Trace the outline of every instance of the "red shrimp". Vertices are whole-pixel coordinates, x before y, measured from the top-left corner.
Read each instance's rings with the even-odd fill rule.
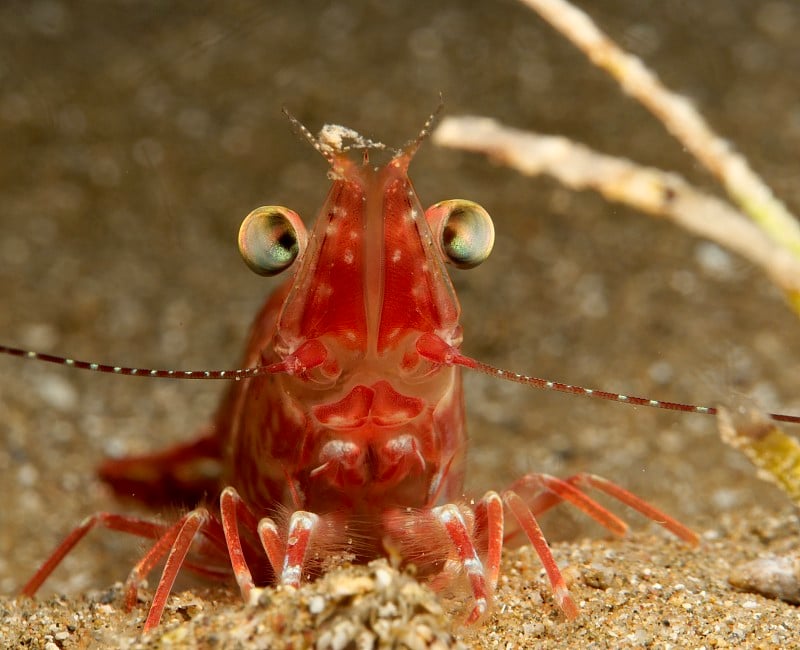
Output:
[[[430,128],[432,117],[417,138],[393,154],[386,166],[373,167],[368,154],[386,148],[342,127],[325,127],[317,139],[291,117],[293,124],[329,162],[332,187],[309,236],[296,212],[277,206],[257,208],[243,221],[238,242],[246,263],[257,272],[268,276],[293,267],[293,276],[269,298],[254,321],[239,371],[169,371],[106,366],[0,346],[0,352],[110,373],[199,379],[233,379],[210,424],[191,442],[149,455],[105,461],[99,475],[118,494],[136,499],[156,509],[177,504],[188,510],[172,526],[131,516],[100,512],[87,518],[69,534],[21,590],[31,597],[61,561],[90,530],[99,526],[148,538],[155,542],[131,572],[126,585],[126,605],[132,609],[140,583],[160,560],[167,558],[143,630],[157,626],[180,568],[215,577],[234,575],[245,601],[251,601],[265,584],[297,585],[320,572],[322,558],[341,551],[362,562],[395,551],[437,587],[465,577],[470,596],[466,622],[479,621],[490,607],[498,579],[506,513],[510,513],[541,559],[559,606],[570,619],[579,613],[535,518],[561,501],[569,502],[617,535],[625,533],[627,525],[584,493],[585,488],[599,489],[657,522],[692,546],[699,538],[682,524],[613,483],[587,473],[560,479],[544,474],[527,474],[503,492],[490,491],[474,503],[464,498],[463,486],[467,442],[460,369],[467,368],[537,387],[668,409],[712,413],[713,409],[594,391],[499,370],[463,355],[459,303],[444,264],[467,268],[478,265],[491,251],[495,231],[485,209],[465,200],[443,201],[424,212],[406,171]]]

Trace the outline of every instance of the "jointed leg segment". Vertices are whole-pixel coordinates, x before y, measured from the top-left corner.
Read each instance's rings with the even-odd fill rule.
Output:
[[[579,612],[535,517],[565,500],[619,536],[625,533],[627,525],[583,492],[586,487],[597,489],[649,517],[691,545],[698,544],[698,536],[683,525],[616,484],[591,474],[578,474],[562,480],[545,474],[528,474],[501,495],[490,491],[472,508],[451,504],[419,510],[386,511],[382,527],[405,551],[410,562],[416,557],[460,568],[467,579],[474,603],[466,622],[476,622],[487,612],[497,585],[504,534],[504,507],[508,508],[540,558],[558,604],[568,618],[574,618]],[[243,597],[248,603],[258,591],[246,558],[256,555],[255,543],[258,538],[278,583],[297,588],[307,572],[311,548],[336,547],[346,536],[344,527],[336,517],[297,510],[290,516],[284,539],[272,517],[258,518],[231,486],[221,491],[219,520],[203,508],[195,508],[170,526],[132,517],[102,512],[85,519],[61,543],[24,587],[21,593],[31,597],[74,546],[92,529],[99,526],[156,541],[132,570],[127,581],[126,604],[131,609],[135,603],[138,585],[166,555],[166,561],[143,629],[147,632],[158,624],[180,567],[218,576],[220,569],[186,559],[194,541],[200,539],[206,544],[196,547],[199,557],[220,560],[228,556]],[[453,575],[446,567],[442,576],[442,585]],[[240,525],[248,534],[240,537]]]
[[[619,531],[606,524],[602,518],[598,518],[571,499],[568,495],[576,492],[593,503],[580,489],[594,488],[612,497],[621,503],[632,508],[651,520],[659,524],[676,536],[692,546],[699,544],[699,538],[695,533],[672,517],[661,511],[629,491],[604,478],[589,473],[579,473],[563,479],[558,479],[544,475],[529,474],[523,477],[512,486],[513,489],[522,491],[531,487],[545,488],[542,492],[528,502],[533,513],[537,515],[545,512],[565,499],[594,518],[608,529],[617,534],[623,534],[627,528],[626,524],[604,509],[607,514],[609,523],[613,519],[622,524],[623,529]],[[564,488],[567,484],[572,490]]]

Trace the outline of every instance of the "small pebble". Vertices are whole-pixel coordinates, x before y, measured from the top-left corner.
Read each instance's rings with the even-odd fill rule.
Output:
[[[325,604],[325,599],[321,596],[316,596],[310,599],[308,607],[310,613],[316,615],[320,613],[324,610]]]
[[[778,599],[794,604],[800,604],[800,558],[796,556],[770,556],[755,560],[739,566],[734,569],[728,579],[731,585],[741,590],[759,594],[769,598]]]

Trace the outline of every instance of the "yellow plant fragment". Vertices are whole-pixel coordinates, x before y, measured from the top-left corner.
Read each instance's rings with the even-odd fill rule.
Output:
[[[800,292],[796,291],[787,291],[787,297],[788,301],[792,309],[800,316]]]
[[[755,410],[746,410],[734,417],[728,409],[720,407],[717,414],[719,431],[723,441],[745,454],[758,469],[757,475],[763,480],[773,483],[786,492],[796,505],[800,505],[800,441],[784,433],[775,422]]]

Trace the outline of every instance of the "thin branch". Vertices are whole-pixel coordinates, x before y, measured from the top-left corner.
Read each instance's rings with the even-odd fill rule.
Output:
[[[795,218],[754,171],[743,156],[733,150],[732,146],[714,133],[703,118],[686,98],[668,90],[650,70],[636,57],[622,50],[594,24],[589,16],[565,0],[520,0],[534,10],[587,55],[592,62],[612,75],[627,93],[634,97],[656,116],[664,125],[723,185],[730,196],[767,234],[800,258],[800,225]]]
[[[433,140],[439,145],[459,148],[483,153],[529,176],[547,174],[575,190],[594,189],[609,200],[624,203],[656,216],[667,217],[690,231],[714,241],[762,267],[777,285],[788,293],[800,293],[800,260],[776,244],[742,214],[725,202],[695,188],[679,175],[654,168],[641,166],[628,160],[599,153],[563,137],[545,136],[506,127],[493,119],[478,117],[447,117],[434,133]]]

